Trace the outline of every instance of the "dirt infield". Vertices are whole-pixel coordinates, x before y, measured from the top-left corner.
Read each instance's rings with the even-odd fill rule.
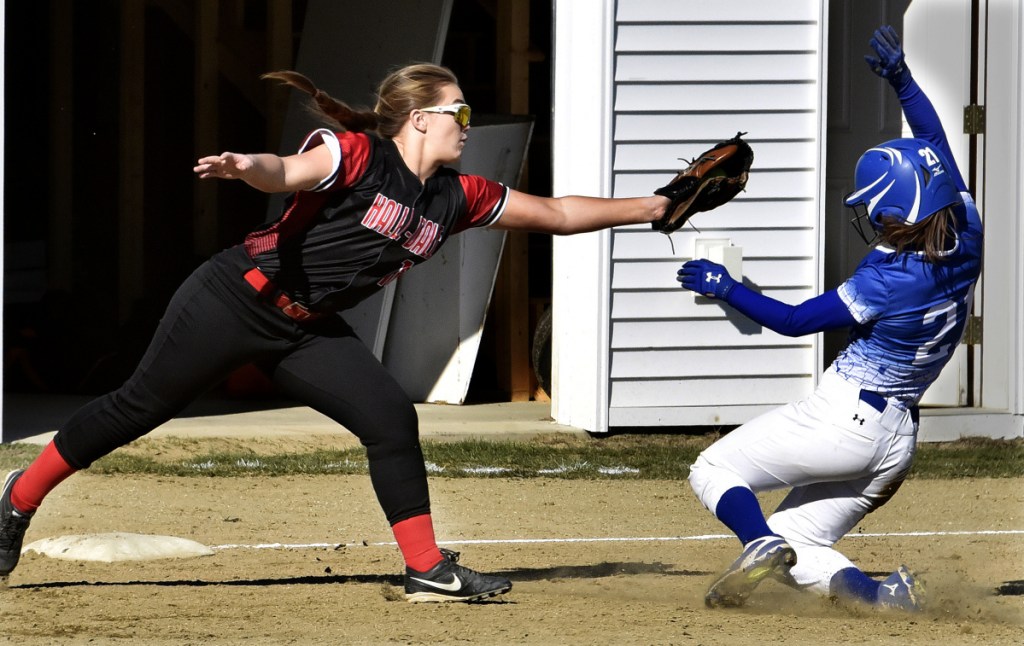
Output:
[[[82,473],[57,490],[33,521],[26,542],[60,535],[120,531],[180,536],[217,548],[213,556],[186,559],[107,563],[67,561],[27,553],[0,596],[0,642],[16,644],[376,644],[380,643],[597,644],[1003,644],[1020,643],[1024,630],[1024,534],[996,533],[1024,529],[1024,480],[909,481],[888,506],[868,517],[855,533],[885,535],[848,537],[839,546],[871,574],[885,574],[904,561],[927,582],[932,608],[915,617],[835,607],[772,582],[763,583],[746,609],[725,611],[705,609],[701,597],[713,574],[737,555],[736,539],[713,538],[724,531],[696,501],[685,482],[475,479],[432,479],[435,522],[440,539],[461,552],[469,567],[507,574],[515,583],[511,593],[481,604],[410,605],[401,599],[400,557],[385,524],[365,477],[199,478],[100,476]],[[264,544],[288,544],[301,547],[257,548]]]

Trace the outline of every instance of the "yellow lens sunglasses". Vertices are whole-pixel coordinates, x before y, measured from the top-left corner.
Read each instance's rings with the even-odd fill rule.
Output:
[[[459,103],[449,105],[439,106],[435,106],[419,109],[423,112],[434,113],[451,114],[457,123],[464,128],[470,125],[471,111],[471,107],[467,104]]]

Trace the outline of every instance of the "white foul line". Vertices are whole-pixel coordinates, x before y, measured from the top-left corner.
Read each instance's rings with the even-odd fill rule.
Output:
[[[559,543],[643,542],[702,541],[724,539],[734,539],[735,536],[727,534],[710,534],[705,535],[658,537],[608,537],[556,538],[492,539],[474,539],[443,541],[438,541],[438,545],[526,544]],[[332,549],[370,547],[397,546],[393,540],[383,542],[323,543],[288,544],[284,543],[244,544],[230,544],[211,546],[212,550],[253,549]],[[975,531],[928,531],[848,534],[843,538],[896,537],[931,537],[1024,535],[1024,530],[979,530]]]

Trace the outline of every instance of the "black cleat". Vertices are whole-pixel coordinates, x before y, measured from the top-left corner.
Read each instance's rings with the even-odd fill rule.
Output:
[[[482,574],[457,564],[460,553],[441,548],[442,561],[426,572],[420,572],[407,567],[405,577],[405,594],[407,601],[414,603],[423,602],[450,602],[454,601],[471,602],[502,594],[510,590],[512,586],[511,581],[503,577]]]
[[[23,474],[25,470],[16,470],[9,473],[5,481],[0,499],[0,580],[5,580],[17,565],[20,558],[24,536],[32,518],[32,514],[24,514],[16,510],[11,501],[11,492],[15,483]]]

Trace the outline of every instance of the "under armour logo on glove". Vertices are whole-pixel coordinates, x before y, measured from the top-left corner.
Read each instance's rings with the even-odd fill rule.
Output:
[[[724,266],[705,259],[697,259],[686,262],[677,272],[677,280],[683,288],[699,293],[710,298],[725,299],[736,283]]]

